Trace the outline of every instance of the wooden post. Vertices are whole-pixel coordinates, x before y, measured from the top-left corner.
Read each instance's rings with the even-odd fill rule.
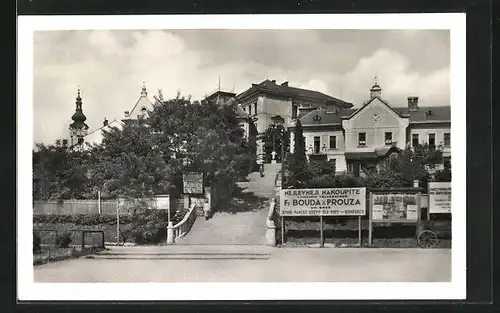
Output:
[[[320,246],[321,248],[324,247],[324,243],[323,226],[323,216],[320,216]]]
[[[82,231],[81,236],[81,240],[82,252],[85,246],[85,239],[84,241],[85,235],[85,231]]]
[[[98,213],[101,214],[101,202],[100,195],[100,191],[98,191]]]
[[[359,245],[361,248],[362,244],[362,227],[361,216],[358,216],[358,237]]]
[[[281,220],[281,233],[282,241],[282,245],[284,245],[285,241],[285,229],[284,218],[282,215]]]
[[[117,206],[117,212],[116,210],[117,218],[117,246],[119,246],[120,233],[119,228],[119,206]]]
[[[373,198],[373,194],[370,192],[368,207],[369,221],[369,231],[368,246],[371,247],[372,245],[372,210]]]

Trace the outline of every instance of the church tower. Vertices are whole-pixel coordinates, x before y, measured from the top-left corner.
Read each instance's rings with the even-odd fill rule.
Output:
[[[375,75],[375,80],[374,84],[370,90],[370,99],[372,99],[376,97],[380,98],[381,96],[382,88],[378,85],[377,78]]]
[[[84,138],[87,134],[89,127],[85,122],[87,118],[83,113],[82,108],[82,99],[80,95],[80,90],[79,88],[76,100],[76,107],[75,112],[72,117],[73,123],[71,123],[69,127],[70,133],[70,148],[77,150],[83,150],[84,146]]]

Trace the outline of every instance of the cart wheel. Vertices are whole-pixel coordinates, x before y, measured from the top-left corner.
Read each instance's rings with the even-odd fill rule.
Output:
[[[417,239],[418,245],[422,248],[430,248],[434,247],[437,243],[438,241],[436,233],[432,231],[426,230],[419,233]]]

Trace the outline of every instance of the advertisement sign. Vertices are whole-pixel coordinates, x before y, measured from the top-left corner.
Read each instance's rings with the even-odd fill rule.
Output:
[[[419,201],[419,194],[406,194],[402,193],[378,194],[373,193],[372,202],[373,200],[372,209],[372,220],[375,221],[392,222],[417,221],[418,219]]]
[[[183,192],[187,194],[202,194],[203,192],[203,173],[186,173],[184,174],[183,175]]]
[[[280,216],[357,216],[366,214],[366,188],[326,188],[322,189],[282,189],[280,193]]]
[[[451,213],[451,182],[429,182],[428,186],[429,200],[429,213],[433,214],[434,213]]]

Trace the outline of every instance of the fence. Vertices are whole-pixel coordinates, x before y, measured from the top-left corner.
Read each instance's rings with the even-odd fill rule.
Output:
[[[182,237],[187,234],[190,230],[196,219],[197,214],[196,213],[196,205],[193,204],[188,212],[180,222],[173,226],[174,230],[174,238],[176,239]]]
[[[35,201],[33,207],[33,213],[36,214],[110,214],[116,214],[118,207],[121,214],[133,214],[136,205],[120,200],[108,200],[104,201],[96,200],[49,200],[47,201]],[[172,201],[168,195],[166,196],[159,196],[154,199],[148,199],[144,200],[148,203],[149,208],[154,209],[168,209],[173,206],[175,211],[176,202]]]

